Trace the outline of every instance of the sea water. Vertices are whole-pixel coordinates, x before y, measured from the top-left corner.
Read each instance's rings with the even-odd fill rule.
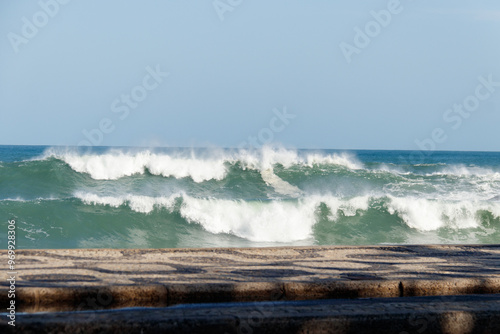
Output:
[[[0,146],[0,235],[0,245],[6,246],[8,220],[16,220],[16,248],[160,248],[183,247],[242,247],[304,245],[432,244],[490,244],[500,242],[500,152],[415,152],[399,151],[299,150],[266,147],[256,150],[172,148],[82,148],[27,146]]]

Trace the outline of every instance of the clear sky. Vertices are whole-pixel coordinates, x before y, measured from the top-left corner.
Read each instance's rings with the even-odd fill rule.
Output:
[[[271,141],[298,148],[383,149],[417,149],[421,147],[442,150],[500,150],[500,1],[432,0],[333,1],[329,0],[208,0],[202,1],[43,0],[39,1],[0,1],[0,144],[156,146],[205,146],[236,147],[244,141],[260,144]]]

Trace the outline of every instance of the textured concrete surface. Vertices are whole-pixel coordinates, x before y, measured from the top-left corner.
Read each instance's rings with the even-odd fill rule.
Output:
[[[151,250],[129,249],[20,250],[16,251],[16,301],[19,311],[31,312],[77,310],[93,310],[126,307],[160,307],[183,303],[292,300],[374,297],[392,297],[438,295],[487,294],[500,293],[500,245],[476,246],[470,245],[406,246],[373,246],[349,247],[345,246],[317,247],[188,249],[169,249]],[[7,283],[4,279],[0,284],[0,305],[7,305]],[[7,258],[6,251],[0,251],[2,258]]]
[[[426,333],[448,333],[452,334],[479,333],[500,333],[500,295],[467,295],[469,296],[411,297],[364,299],[345,299],[290,302],[260,302],[181,305],[172,307],[147,309],[141,308],[84,312],[18,314],[15,330],[0,319],[0,332],[45,333],[199,333],[207,334],[212,333],[377,333],[389,334]]]

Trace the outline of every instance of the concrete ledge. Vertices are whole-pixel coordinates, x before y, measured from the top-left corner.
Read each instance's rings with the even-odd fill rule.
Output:
[[[412,333],[500,333],[500,295],[468,295],[470,296],[409,297],[370,299],[344,299],[315,301],[231,303],[182,305],[164,308],[140,308],[86,312],[17,314],[15,331],[26,333],[157,333],[161,332],[176,333],[310,333],[395,333],[399,334]],[[15,329],[2,320],[0,324],[0,332],[5,333],[13,333]]]
[[[349,298],[484,294],[500,293],[500,245],[476,245],[374,246],[350,247],[346,246],[218,249],[155,249],[151,250],[127,249],[18,250],[16,254],[16,303],[18,312],[65,311],[95,310],[128,307],[161,307],[184,303],[201,303]],[[7,305],[7,282],[3,280],[0,284],[0,305]],[[6,251],[2,250],[0,256],[6,257]]]

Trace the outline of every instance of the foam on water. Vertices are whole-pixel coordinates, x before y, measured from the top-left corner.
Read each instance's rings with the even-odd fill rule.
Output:
[[[478,213],[482,210],[491,212],[496,218],[500,217],[500,204],[488,202],[474,201],[455,201],[409,197],[401,198],[389,196],[390,200],[387,205],[388,212],[391,214],[396,214],[403,219],[408,226],[423,231],[433,231],[444,227],[458,229],[462,229],[479,227],[481,223],[478,218]]]
[[[182,204],[180,208],[180,215],[190,223],[198,223],[206,230],[212,233],[229,233],[253,241],[260,241],[287,242],[309,238],[312,232],[312,227],[315,223],[315,217],[314,212],[318,204],[313,201],[286,202],[282,201],[268,201],[264,202],[258,201],[249,202],[240,200],[231,200],[208,198],[201,199],[188,196],[184,194],[178,194],[166,197],[135,196],[131,195],[118,197],[108,196],[101,196],[90,193],[78,193],[74,195],[87,205],[105,205],[117,208],[123,205],[127,205],[133,211],[147,214],[156,209],[163,208],[173,210],[176,198],[182,198]]]
[[[105,205],[117,208],[123,205],[127,205],[134,211],[146,214],[152,212],[155,208],[159,208],[163,207],[168,209],[172,209],[176,198],[183,195],[173,195],[166,197],[155,197],[135,195],[128,195],[116,197],[114,196],[102,196],[91,193],[78,192],[74,196],[86,204],[99,205]]]
[[[286,202],[281,201],[263,202],[250,202],[230,200],[208,199],[199,199],[186,197],[181,210],[181,214],[187,221],[199,223],[208,231],[212,233],[230,233],[249,240],[263,242],[267,241],[278,242],[287,242],[306,239],[312,236],[312,227],[315,223],[315,215],[316,203],[310,201]]]
[[[237,150],[224,152],[217,150],[198,156],[192,151],[188,152],[157,153],[149,150],[144,150],[137,152],[127,152],[119,150],[112,150],[102,153],[82,153],[70,150],[48,149],[40,159],[56,158],[65,162],[76,172],[89,174],[95,180],[114,180],[136,174],[143,174],[146,170],[155,175],[179,178],[190,177],[197,183],[209,180],[221,180],[225,178],[228,172],[227,165],[240,162],[244,168],[266,171],[278,164],[288,168],[294,165],[312,166],[322,164],[343,166],[352,169],[359,169],[362,165],[353,157],[347,154],[328,154],[310,153],[302,156],[295,150],[266,147],[257,150]]]
[[[261,171],[261,178],[265,181],[267,185],[272,186],[277,193],[287,196],[294,197],[298,197],[302,192],[298,187],[294,186],[280,178],[273,172],[272,168]]]
[[[321,203],[325,203],[328,207],[330,209],[331,213],[328,218],[333,221],[337,220],[340,212],[345,216],[354,216],[360,211],[365,211],[369,208],[371,196],[362,196],[356,197],[349,199],[342,199],[337,197],[331,196],[321,196],[319,197],[315,197],[316,202]]]
[[[80,173],[88,173],[93,179],[102,180],[115,180],[119,178],[136,174],[143,174],[147,169],[151,174],[177,178],[190,177],[196,182],[201,182],[213,179],[220,180],[224,178],[227,172],[224,158],[198,158],[194,155],[189,157],[155,153],[148,150],[135,153],[126,153],[119,151],[112,151],[102,154],[78,154],[69,152],[63,155],[55,154],[48,155],[55,157],[64,161],[74,170]]]
[[[305,164],[311,167],[315,165],[336,165],[345,167],[353,170],[358,169],[362,169],[364,165],[355,158],[351,155],[347,153],[333,154],[326,154],[328,155],[318,153],[306,154],[304,161]]]
[[[389,214],[398,216],[408,227],[421,231],[434,231],[442,228],[461,229],[476,228],[482,226],[477,213],[482,210],[490,212],[496,219],[500,218],[500,203],[459,201],[453,202],[420,198],[410,198],[362,196],[351,198],[341,198],[330,195],[326,196],[308,196],[293,200],[251,201],[210,198],[196,198],[181,193],[164,197],[155,197],[130,195],[118,197],[104,196],[88,193],[78,193],[74,195],[88,205],[107,205],[113,207],[128,206],[132,211],[148,214],[157,209],[166,208],[172,212],[175,208],[177,198],[183,199],[178,213],[188,222],[200,224],[206,231],[213,233],[229,233],[248,240],[262,242],[289,242],[306,239],[312,237],[312,229],[319,219],[317,210],[322,203],[331,211],[327,218],[333,223],[338,222],[340,212],[345,217],[366,214],[368,209],[381,209],[372,203],[381,201]]]
[[[491,180],[500,180],[500,172],[489,168],[480,167],[476,166],[468,166],[457,164],[459,165],[452,165],[444,167],[440,170],[427,174],[428,176],[441,175],[445,175],[461,177],[474,176],[480,178],[487,178]]]

